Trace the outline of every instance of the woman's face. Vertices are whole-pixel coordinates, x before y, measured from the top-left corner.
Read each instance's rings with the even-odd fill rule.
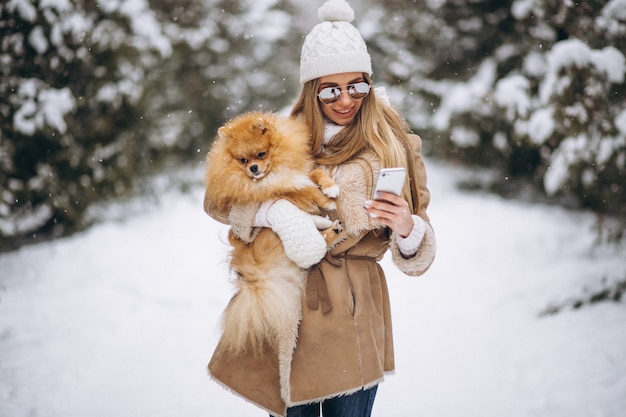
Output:
[[[320,106],[323,113],[328,119],[337,124],[343,126],[349,125],[355,118],[358,113],[363,102],[363,99],[353,99],[347,92],[348,85],[366,81],[363,77],[362,73],[358,72],[352,72],[350,73],[342,73],[325,76],[320,78],[320,84],[317,93],[319,93],[322,89],[330,87],[341,87],[341,93],[339,99],[335,102],[331,104],[325,104],[319,101]]]

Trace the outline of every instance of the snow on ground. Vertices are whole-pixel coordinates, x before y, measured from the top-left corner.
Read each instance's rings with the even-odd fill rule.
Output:
[[[598,287],[600,280],[617,281],[626,278],[625,250],[595,246],[592,214],[511,201],[480,193],[459,192],[453,185],[465,172],[428,161],[432,199],[430,215],[438,236],[438,258],[424,277],[410,278],[399,273],[385,257],[384,264],[390,285],[396,347],[397,371],[382,383],[374,410],[375,417],[624,417],[626,408],[626,304],[608,302],[540,317],[539,313],[549,306]],[[263,416],[264,412],[225,391],[209,379],[205,368],[218,337],[218,318],[231,293],[224,262],[226,229],[202,212],[202,191],[200,184],[188,194],[169,190],[159,202],[138,199],[125,217],[110,213],[109,220],[73,237],[36,245],[0,255],[0,416],[6,417]]]

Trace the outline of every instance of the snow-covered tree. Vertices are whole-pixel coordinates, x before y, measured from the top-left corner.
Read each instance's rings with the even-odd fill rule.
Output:
[[[289,2],[245,0],[191,0],[177,1],[159,0],[150,2],[163,24],[163,31],[172,42],[173,58],[164,62],[147,77],[145,85],[149,92],[144,109],[151,117],[149,140],[164,142],[181,151],[188,157],[199,149],[205,154],[218,126],[226,119],[247,110],[274,110],[283,106],[292,97],[297,81],[297,69],[294,50],[297,46],[288,36],[297,32],[295,22],[291,17],[294,9]]]
[[[171,46],[158,30],[154,17],[147,9],[137,11],[113,2],[87,2],[10,0],[0,5],[1,40],[0,126],[2,130],[0,141],[0,182],[2,189],[0,204],[0,233],[5,243],[32,235],[57,235],[77,225],[89,202],[99,196],[117,194],[127,187],[141,147],[141,135],[131,129],[137,125],[136,105],[144,92],[140,82],[145,72],[144,61],[156,63],[164,56],[171,54]],[[143,17],[142,30],[138,30],[135,17]]]
[[[173,153],[200,160],[211,142],[216,126],[232,115],[250,107],[271,109],[279,107],[291,96],[296,73],[283,59],[294,45],[286,34],[293,30],[289,4],[281,4],[277,1],[234,0],[183,0],[178,2],[138,0],[6,0],[0,6],[0,250],[38,239],[70,233],[86,226],[85,214],[92,202],[122,195],[132,189],[136,181]]]
[[[584,2],[523,0],[500,2],[494,0],[415,0],[411,9],[402,1],[385,2],[386,7],[372,7],[361,25],[377,57],[374,61],[385,62],[377,77],[391,86],[396,100],[415,128],[430,139],[430,150],[446,157],[455,157],[500,169],[502,179],[526,178],[531,180],[548,196],[626,218],[626,82],[626,0]]]

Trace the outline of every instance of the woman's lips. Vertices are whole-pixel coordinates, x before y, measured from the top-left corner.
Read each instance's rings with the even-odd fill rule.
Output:
[[[352,107],[352,108],[340,110],[334,110],[334,111],[339,117],[344,118],[349,117],[353,114],[354,110],[354,107]]]

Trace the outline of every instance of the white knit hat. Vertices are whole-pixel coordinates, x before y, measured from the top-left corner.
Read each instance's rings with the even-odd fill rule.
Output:
[[[300,66],[300,80],[301,84],[320,77],[339,73],[354,72],[362,72],[372,75],[371,58],[367,50],[366,45],[359,32],[351,23],[355,18],[354,11],[345,0],[328,0],[318,11],[318,15],[322,22],[314,27],[306,37],[302,48]]]

